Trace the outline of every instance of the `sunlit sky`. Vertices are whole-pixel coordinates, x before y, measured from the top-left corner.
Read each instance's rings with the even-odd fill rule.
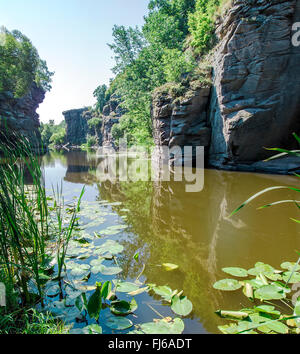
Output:
[[[147,8],[148,0],[0,0],[0,25],[6,26],[10,30],[17,29],[30,38],[39,53],[41,58],[46,60],[50,70],[55,71],[51,92],[47,94],[45,99],[38,110],[41,121],[46,122],[53,118],[57,124],[63,119],[62,111],[70,109],[93,105],[95,101],[93,94],[94,89],[100,84],[109,84],[109,79],[113,76],[111,69],[114,65],[113,54],[106,43],[112,43],[112,28],[115,24],[127,26],[140,26],[144,23],[143,16],[147,14]]]

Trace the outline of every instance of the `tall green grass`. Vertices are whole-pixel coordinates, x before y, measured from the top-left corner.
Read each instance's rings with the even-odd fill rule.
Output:
[[[76,213],[79,208],[82,192],[76,207],[68,213],[72,215],[68,225],[63,224],[62,217],[61,190],[55,197],[55,210],[60,210],[56,214],[56,220],[50,217],[49,199],[46,194],[42,171],[40,167],[39,158],[33,154],[28,140],[15,134],[7,135],[0,131],[0,154],[1,158],[0,171],[0,270],[6,286],[17,291],[24,306],[39,301],[43,304],[43,285],[49,278],[50,264],[51,258],[47,249],[48,241],[55,241],[59,273],[60,274],[68,244],[72,235],[76,220]],[[32,282],[38,296],[32,296]]]

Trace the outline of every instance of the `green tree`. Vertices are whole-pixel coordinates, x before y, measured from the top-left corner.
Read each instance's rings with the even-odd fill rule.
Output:
[[[16,97],[20,97],[26,94],[33,82],[46,91],[51,89],[51,78],[53,74],[48,69],[45,61],[41,60],[36,49],[28,38],[19,31],[15,30],[10,32],[3,26],[0,31],[0,91],[11,91]]]
[[[116,74],[124,71],[126,67],[134,62],[142,48],[145,46],[145,41],[143,36],[139,29],[130,27],[127,29],[123,26],[119,26],[115,25],[113,28],[113,34],[114,42],[108,45],[113,51],[115,54],[115,58],[116,64],[112,71]]]
[[[106,85],[105,84],[97,87],[93,94],[94,96],[97,100],[96,106],[96,110],[97,110],[101,113],[103,109],[109,98],[109,95],[107,95],[107,91],[108,89]]]

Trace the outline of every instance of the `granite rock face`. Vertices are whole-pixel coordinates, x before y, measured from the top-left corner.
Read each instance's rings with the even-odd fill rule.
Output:
[[[152,110],[154,137],[156,145],[192,145],[197,144],[209,146],[206,155],[209,165],[224,169],[248,169],[244,166],[254,165],[248,170],[256,170],[257,166],[253,164],[271,155],[264,147],[294,148],[296,142],[292,136],[293,132],[300,133],[300,64],[300,47],[292,46],[293,24],[300,21],[300,1],[292,0],[235,0],[232,7],[223,18],[218,20],[217,31],[218,43],[210,59],[212,67],[212,86],[210,92],[196,91],[192,100],[184,101],[177,106],[169,96],[154,97]]]
[[[292,47],[292,23],[300,21],[300,2],[278,0],[262,1],[235,1],[235,6],[231,9],[224,22],[219,25],[217,31],[220,41],[215,54],[213,63],[214,73],[214,87],[210,104],[210,114],[209,119],[212,129],[212,134],[210,152],[210,163],[220,167],[225,164],[234,164],[254,162],[269,156],[264,147],[280,147],[293,148],[292,132],[299,132],[300,128],[299,112],[300,108],[300,98],[298,94],[300,90],[300,48]]]
[[[66,124],[66,140],[70,145],[74,146],[78,146],[82,144],[86,143],[86,137],[89,130],[86,117],[84,115],[88,110],[88,108],[82,108],[80,109],[74,109],[62,112],[65,118]]]
[[[28,138],[35,153],[41,153],[41,136],[39,130],[40,123],[39,122],[39,116],[36,111],[40,103],[42,103],[45,97],[45,93],[43,89],[38,87],[33,83],[28,93],[23,98],[15,98],[12,92],[6,91],[0,93],[0,126],[2,130],[5,127],[22,135]]]
[[[105,107],[103,108],[103,112],[102,135],[102,146],[108,148],[106,147],[111,147],[116,148],[116,147],[113,136],[112,135],[112,129],[113,125],[119,123],[119,120],[121,117],[125,112],[123,108],[122,108],[120,104],[121,102],[120,98],[116,95],[112,95],[109,101]]]
[[[190,86],[183,89],[184,91],[180,97],[175,97],[171,94],[166,92],[157,92],[154,96],[152,107],[152,117],[154,141],[156,146],[167,146],[171,148],[175,146],[200,146],[209,147],[211,131],[208,125],[207,116],[207,112],[210,94],[210,87],[197,87],[193,89]]]

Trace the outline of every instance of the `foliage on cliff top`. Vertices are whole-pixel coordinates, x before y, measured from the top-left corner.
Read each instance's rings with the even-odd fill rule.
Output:
[[[10,32],[4,26],[0,30],[0,91],[11,91],[15,97],[21,97],[27,93],[33,83],[34,82],[45,91],[51,90],[51,78],[53,73],[48,70],[46,62],[40,59],[38,52],[29,39],[19,31],[15,30]]]
[[[152,127],[150,110],[153,90],[169,82],[169,86],[174,87],[189,75],[197,77],[190,80],[199,85],[209,85],[209,78],[205,71],[199,71],[199,55],[204,56],[214,43],[214,25],[216,17],[221,14],[221,9],[228,6],[229,0],[150,0],[148,6],[149,12],[145,18],[145,24],[141,29],[121,26],[113,26],[113,43],[109,45],[115,55],[116,64],[112,71],[117,75],[106,92],[106,97],[116,92],[122,99],[122,104],[126,111],[126,117],[120,119],[119,127],[114,127],[113,132],[115,137],[129,136],[132,143],[139,143],[141,139],[147,140],[152,138]],[[103,93],[100,89],[101,101]]]

